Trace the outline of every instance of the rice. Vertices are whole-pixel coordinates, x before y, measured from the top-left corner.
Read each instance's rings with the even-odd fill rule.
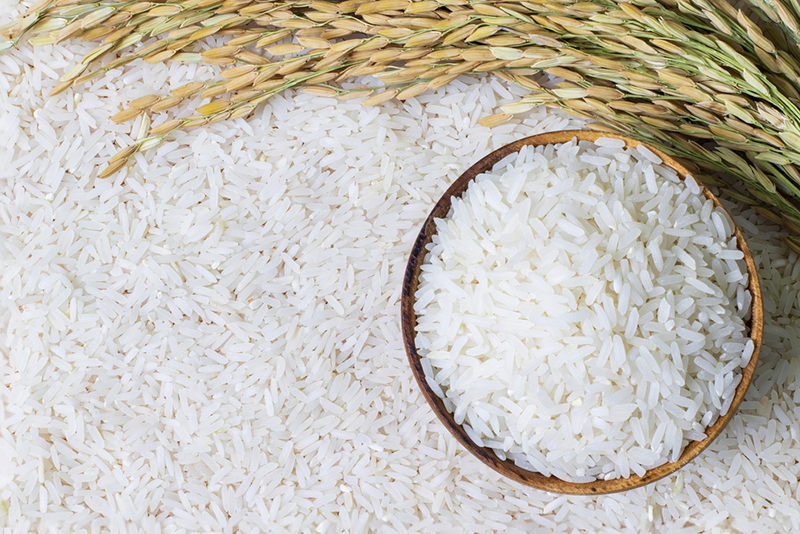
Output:
[[[126,102],[159,89],[174,89],[210,66],[132,64],[86,86],[80,99],[71,91],[50,100],[44,96],[73,61],[93,48],[89,43],[26,47],[0,57],[0,442],[0,523],[8,532],[179,532],[420,533],[715,532],[783,532],[800,530],[800,508],[796,496],[800,369],[800,261],[781,244],[779,228],[751,210],[731,206],[760,267],[767,325],[758,370],[744,403],[726,430],[704,454],[671,478],[628,493],[591,498],[554,496],[506,481],[462,449],[431,413],[415,385],[402,346],[398,316],[399,287],[412,241],[434,202],[466,167],[485,153],[529,134],[580,126],[574,120],[536,109],[488,132],[474,123],[503,103],[525,91],[491,78],[461,77],[452,85],[401,104],[390,102],[366,111],[357,104],[293,93],[276,96],[252,118],[176,134],[168,144],[138,158],[128,175],[97,181],[95,168],[128,142],[137,125],[114,125],[107,119]]]
[[[750,313],[739,293],[749,295],[747,270],[736,261],[721,263],[716,271],[708,267],[716,260],[743,260],[727,213],[701,194],[701,189],[691,176],[682,181],[644,146],[623,150],[612,140],[573,142],[525,148],[505,160],[506,166],[477,176],[460,198],[453,199],[448,217],[436,220],[436,230],[422,266],[416,304],[416,342],[425,374],[456,420],[479,447],[487,443],[502,458],[511,458],[519,466],[570,481],[627,477],[678,459],[689,441],[706,438],[703,429],[729,410],[743,359],[749,360],[753,348],[744,323]],[[720,223],[713,229],[699,217],[704,213]],[[687,228],[689,235],[670,235],[673,228]]]

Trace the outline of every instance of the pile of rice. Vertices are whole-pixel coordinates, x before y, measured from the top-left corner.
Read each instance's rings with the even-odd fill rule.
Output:
[[[518,466],[573,482],[627,477],[679,458],[689,440],[705,439],[705,428],[727,412],[755,347],[744,326],[752,303],[746,266],[727,213],[707,199],[691,175],[683,181],[645,146],[626,149],[623,140],[602,137],[596,141],[523,148],[471,182],[461,197],[453,199],[448,217],[436,220],[436,230],[423,263],[416,298],[416,344],[430,385],[476,444],[492,448],[501,459],[511,458]]]
[[[147,532],[393,533],[496,532],[510,533],[619,532],[785,532],[800,529],[798,496],[800,407],[800,261],[779,242],[779,229],[751,211],[732,206],[758,264],[765,293],[766,328],[759,368],[744,403],[723,435],[697,460],[670,478],[629,493],[592,498],[550,495],[508,482],[469,454],[439,424],[414,383],[401,342],[398,305],[402,276],[413,240],[433,203],[462,170],[491,150],[530,134],[578,126],[574,121],[536,110],[488,133],[475,122],[523,91],[489,77],[462,77],[448,87],[403,104],[391,102],[376,108],[294,93],[277,96],[250,120],[230,122],[175,135],[170,143],[139,158],[129,173],[98,181],[95,168],[128,142],[137,125],[115,125],[107,119],[124,103],[158,88],[167,92],[209,66],[133,65],[58,98],[44,97],[70,63],[93,46],[80,43],[18,50],[0,58],[0,339],[0,522],[10,532]]]

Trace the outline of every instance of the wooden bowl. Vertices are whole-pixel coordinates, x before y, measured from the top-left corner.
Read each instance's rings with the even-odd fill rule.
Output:
[[[567,482],[518,467],[510,460],[501,461],[490,448],[479,447],[471,441],[462,427],[454,421],[453,415],[447,411],[442,401],[428,385],[415,344],[416,315],[413,309],[420,271],[426,255],[426,247],[435,232],[434,219],[446,217],[450,210],[452,197],[459,197],[476,176],[491,169],[498,161],[528,145],[536,146],[569,142],[573,139],[593,141],[601,137],[609,137],[624,140],[627,147],[635,147],[643,143],[623,136],[591,131],[575,130],[540,134],[514,142],[486,156],[467,170],[452,184],[435,206],[422,227],[411,252],[404,278],[401,301],[401,316],[403,336],[407,354],[413,373],[426,399],[440,420],[459,442],[484,463],[501,474],[522,484],[554,493],[585,495],[600,495],[633,489],[650,483],[669,475],[685,465],[707,447],[722,431],[734,415],[745,394],[752,379],[761,347],[763,328],[762,294],[756,268],[750,251],[738,227],[734,229],[739,248],[743,252],[749,275],[749,287],[752,297],[752,310],[749,324],[750,336],[754,343],[754,352],[747,366],[741,370],[742,379],[735,392],[734,399],[727,413],[706,429],[707,437],[701,441],[691,441],[676,462],[664,464],[648,471],[642,476],[578,483]],[[681,164],[661,151],[645,145],[683,178],[689,173]],[[704,194],[717,206],[724,208],[717,198],[704,187]]]

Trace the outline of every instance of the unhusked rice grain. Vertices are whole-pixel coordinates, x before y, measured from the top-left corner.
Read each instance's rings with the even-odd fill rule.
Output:
[[[436,220],[436,231],[422,267],[416,296],[416,342],[427,377],[447,408],[476,444],[492,448],[501,459],[510,458],[521,467],[575,482],[626,477],[678,459],[689,441],[706,438],[705,428],[727,412],[741,378],[740,368],[753,351],[745,323],[751,312],[736,295],[748,293],[749,278],[727,213],[707,198],[691,175],[682,180],[659,157],[643,146],[625,149],[615,139],[601,139],[598,143],[573,140],[569,143],[523,148],[471,182],[461,197],[453,199],[448,217]],[[721,222],[711,228],[708,217]]]

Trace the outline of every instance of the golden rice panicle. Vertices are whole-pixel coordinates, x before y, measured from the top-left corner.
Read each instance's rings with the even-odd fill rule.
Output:
[[[800,158],[800,134],[786,127],[800,122],[800,66],[788,44],[798,42],[797,5],[785,0],[751,0],[771,19],[787,30],[763,29],[725,0],[651,0],[647,5],[521,2],[470,2],[466,0],[347,0],[341,3],[316,0],[309,3],[207,0],[90,4],[75,0],[40,1],[20,21],[4,28],[6,34],[31,32],[35,44],[59,43],[69,39],[102,40],[102,44],[67,72],[51,93],[55,95],[133,61],[189,63],[203,62],[222,67],[221,80],[193,79],[164,96],[152,95],[138,98],[110,119],[117,123],[141,118],[138,136],[151,135],[139,143],[136,151],[146,149],[174,130],[246,116],[273,94],[294,86],[315,94],[346,99],[366,96],[365,105],[378,105],[393,98],[403,100],[450,84],[461,73],[494,72],[500,79],[526,87],[532,93],[479,122],[494,127],[537,106],[557,107],[569,114],[597,119],[605,125],[649,141],[675,139],[681,150],[760,189],[755,198],[800,219],[800,212],[780,191],[800,200],[793,163]],[[150,128],[150,113],[170,110],[192,97],[215,99],[228,93],[227,100],[213,100],[200,106],[196,117],[174,118]],[[378,77],[385,85],[382,89],[339,89],[326,84],[366,75]],[[743,170],[707,151],[694,141],[712,140],[742,156]],[[158,39],[141,48],[115,58],[98,70],[87,67],[104,56],[126,51],[151,35]],[[543,89],[531,75],[542,71],[567,81],[552,89]],[[193,51],[192,46],[216,36],[228,39],[205,51]],[[714,64],[703,60],[706,49],[718,50]],[[16,41],[0,41],[0,52],[16,45]],[[758,164],[748,160],[747,152],[759,153]],[[698,32],[696,28],[715,28],[713,33]],[[778,191],[775,184],[790,184]]]

